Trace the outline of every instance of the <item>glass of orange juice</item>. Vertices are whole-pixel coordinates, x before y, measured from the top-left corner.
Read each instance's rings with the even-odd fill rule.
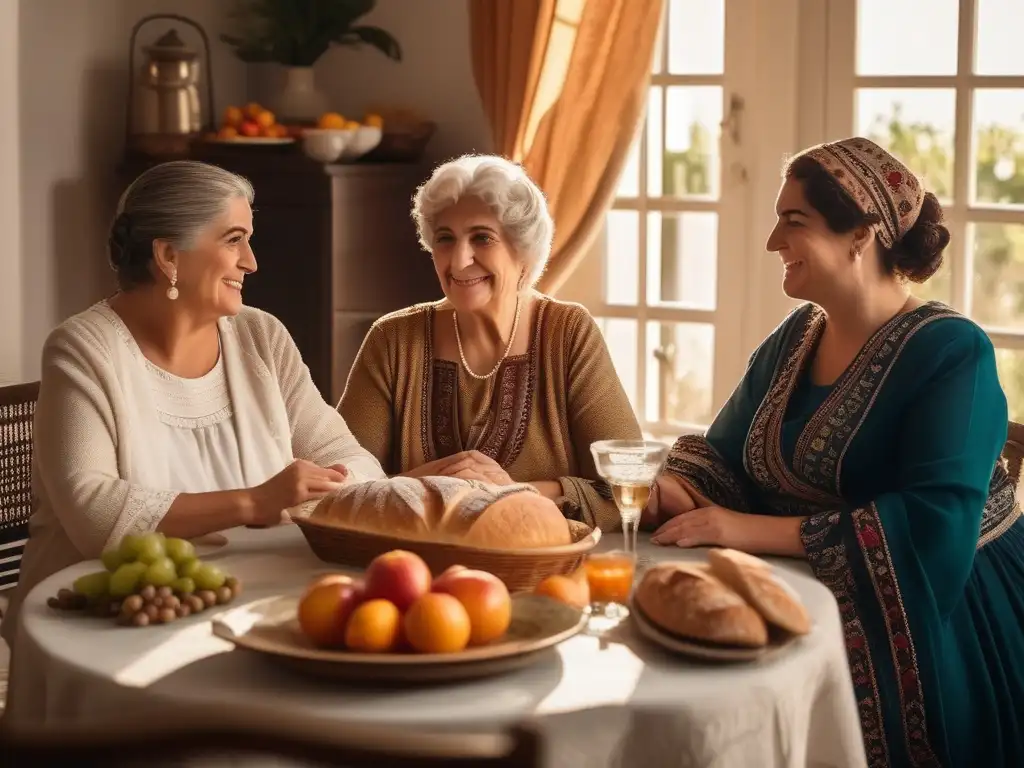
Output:
[[[611,626],[625,619],[629,614],[628,603],[632,591],[636,567],[636,555],[620,549],[596,553],[587,556],[584,567],[590,593],[590,609],[591,621]]]

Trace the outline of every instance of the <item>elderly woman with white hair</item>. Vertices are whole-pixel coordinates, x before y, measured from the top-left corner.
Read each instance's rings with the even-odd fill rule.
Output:
[[[31,518],[18,586],[3,622],[4,638],[14,639],[18,606],[30,589],[46,577],[76,562],[97,557],[128,534],[160,533],[190,539],[241,525],[266,526],[282,522],[284,510],[326,495],[342,483],[385,477],[377,460],[357,444],[340,414],[320,396],[284,324],[267,313],[242,305],[243,284],[258,268],[249,242],[253,231],[252,188],[247,180],[220,168],[191,160],[156,165],[137,178],[122,195],[109,238],[110,259],[120,286],[119,292],[61,323],[49,336],[42,351],[42,374],[34,437],[33,487],[39,503]]]
[[[582,305],[557,301],[533,290],[552,249],[553,225],[543,194],[519,166],[495,156],[465,156],[439,166],[416,193],[412,212],[423,248],[430,252],[445,299],[413,306],[381,318],[371,328],[350,373],[339,408],[357,439],[393,475],[448,475],[500,484],[525,481],[559,504],[567,517],[606,529],[616,528],[620,521],[608,488],[597,475],[589,449],[596,439],[638,439],[642,434],[596,323]]]

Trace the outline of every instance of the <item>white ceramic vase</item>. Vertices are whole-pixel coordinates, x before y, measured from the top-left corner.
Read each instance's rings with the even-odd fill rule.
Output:
[[[282,74],[283,82],[271,107],[279,122],[316,122],[319,117],[328,110],[328,100],[325,94],[317,88],[313,67],[285,67]]]

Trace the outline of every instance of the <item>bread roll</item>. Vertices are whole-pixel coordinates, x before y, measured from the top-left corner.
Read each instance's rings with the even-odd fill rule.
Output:
[[[572,544],[572,539],[568,524],[557,505],[549,499],[536,492],[505,494],[482,510],[464,538],[465,543],[485,548],[528,549],[558,546]]]
[[[655,564],[645,572],[635,591],[633,600],[645,617],[665,631],[691,639],[726,645],[748,647],[764,647],[768,641],[768,632],[764,619],[736,592],[712,574],[707,566],[679,562]]]
[[[502,486],[455,478],[430,476],[422,478],[399,477],[345,486],[319,502],[310,518],[335,526],[414,539],[461,542],[479,547],[503,549],[552,547],[572,543],[572,538],[568,523],[557,506],[529,485],[517,484]]]
[[[708,562],[712,573],[737,592],[770,623],[790,633],[801,635],[807,634],[811,628],[810,616],[803,604],[775,574],[771,566],[765,561],[740,551],[728,549],[714,549],[708,552]]]

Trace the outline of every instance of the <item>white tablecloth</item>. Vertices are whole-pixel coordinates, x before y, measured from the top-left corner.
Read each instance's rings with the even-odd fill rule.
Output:
[[[702,665],[671,656],[636,636],[627,623],[603,639],[580,634],[532,667],[489,679],[429,688],[355,689],[302,676],[254,654],[237,651],[211,634],[208,615],[141,630],[121,628],[110,622],[63,615],[46,607],[46,599],[81,574],[97,569],[97,563],[84,563],[65,570],[39,585],[26,600],[14,649],[7,712],[13,726],[22,721],[54,725],[103,719],[128,711],[138,714],[177,708],[192,702],[265,702],[267,707],[326,715],[344,722],[392,723],[424,728],[485,729],[535,717],[547,738],[551,766],[706,766],[748,768],[827,766],[854,768],[866,764],[836,603],[830,593],[799,563],[778,561],[780,572],[802,597],[814,619],[814,631],[786,653],[764,663],[729,666]],[[228,546],[208,558],[244,581],[243,601],[299,590],[316,573],[335,569],[313,557],[296,526],[283,526],[272,530],[230,530]],[[640,555],[654,559],[701,558],[703,553],[661,548],[643,542]],[[606,536],[602,548],[621,546],[620,536]]]

